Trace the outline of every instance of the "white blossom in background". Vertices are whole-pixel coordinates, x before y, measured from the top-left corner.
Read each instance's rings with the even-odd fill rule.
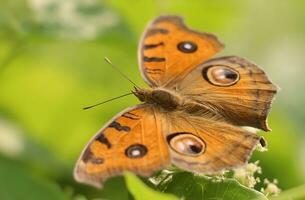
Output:
[[[255,175],[256,173],[261,174],[262,172],[261,168],[259,165],[258,167],[259,161],[255,161],[257,162],[247,164],[243,167],[242,167],[235,169],[234,170],[234,178],[238,180],[241,184],[246,186],[250,188],[254,188],[254,186],[261,180],[257,177],[255,177]]]
[[[274,179],[271,183],[268,179],[264,179],[264,183],[266,186],[266,187],[261,189],[261,193],[262,192],[267,196],[277,196],[281,191],[281,189],[277,186],[278,182],[277,179]]]
[[[5,120],[1,119],[0,120],[0,153],[5,155],[9,157],[15,157],[21,154],[24,149],[24,142],[23,138],[19,129],[17,128],[12,124]]]
[[[94,39],[105,30],[115,26],[119,24],[119,20],[118,16],[114,13],[104,8],[95,0],[28,0],[29,7],[33,10],[34,16],[36,21],[44,26],[48,26],[47,27],[49,31],[58,35],[65,38],[76,39],[80,38],[83,39]]]
[[[255,174],[262,174],[262,170],[260,166],[259,165],[259,161],[257,161],[253,163],[249,163],[243,167],[234,170],[234,178],[242,184],[250,188],[254,188],[256,184],[260,182],[260,181],[259,177],[256,177]],[[277,186],[278,182],[275,178],[272,182],[268,181],[270,180],[264,179],[265,188],[261,188],[261,192],[265,194],[267,196],[273,196],[278,195],[281,191],[281,189]]]

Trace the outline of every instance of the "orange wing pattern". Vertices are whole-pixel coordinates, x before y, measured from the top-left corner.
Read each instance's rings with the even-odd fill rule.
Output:
[[[186,73],[199,64],[207,60],[223,48],[223,46],[214,35],[194,31],[186,27],[180,17],[176,16],[161,16],[154,20],[146,29],[142,37],[139,47],[138,57],[140,70],[144,79],[150,86],[162,86],[166,85],[183,73]]]
[[[183,80],[173,87],[180,91],[181,95],[196,102],[200,105],[211,108],[226,121],[234,125],[247,126],[251,126],[266,131],[270,130],[267,124],[266,119],[270,109],[273,98],[277,91],[277,87],[273,84],[271,82],[265,74],[264,71],[254,64],[242,58],[233,56],[229,57],[224,57],[213,59],[198,66],[186,76]]]
[[[103,182],[110,177],[119,175],[126,171],[130,171],[142,176],[148,176],[156,171],[164,168],[170,164],[169,154],[167,145],[165,143],[161,125],[161,121],[157,112],[156,114],[150,106],[143,105],[131,108],[119,114],[101,129],[84,150],[77,163],[74,174],[76,181],[83,182],[97,187],[101,187]]]

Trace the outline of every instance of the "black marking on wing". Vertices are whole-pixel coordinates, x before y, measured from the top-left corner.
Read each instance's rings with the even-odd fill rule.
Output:
[[[85,151],[82,158],[83,162],[86,162],[84,163],[90,162],[94,164],[100,164],[104,163],[104,159],[102,158],[98,158],[94,156],[90,149],[90,147],[88,147]]]
[[[90,149],[90,147],[88,147],[85,151],[83,155],[82,159],[85,163],[88,162],[93,155],[93,154]]]
[[[126,126],[122,126],[119,122],[115,121],[113,121],[109,126],[109,128],[114,128],[119,131],[124,131],[129,132],[130,131],[130,127]]]
[[[134,116],[140,118],[139,116],[135,114],[130,112],[126,112],[126,114],[129,114]]]
[[[108,139],[107,139],[103,133],[99,134],[95,139],[96,140],[100,142],[101,142],[101,143],[106,145],[108,149],[110,149],[112,145],[111,144]]]
[[[146,66],[145,70],[148,71],[155,71],[164,72],[164,70],[157,68],[154,69],[148,68]]]
[[[166,59],[162,57],[148,57],[144,56],[143,58],[144,62],[164,62]]]
[[[155,44],[145,44],[143,47],[144,50],[151,49],[161,46],[162,46],[165,44],[162,42]]]
[[[147,31],[145,36],[147,37],[157,34],[167,34],[170,32],[166,29],[160,28],[154,28],[150,29]]]
[[[121,116],[132,120],[138,120],[141,118],[139,117],[138,116],[128,112],[126,113],[125,113]]]
[[[267,146],[267,142],[266,141],[262,136],[259,141],[262,147],[266,147]]]

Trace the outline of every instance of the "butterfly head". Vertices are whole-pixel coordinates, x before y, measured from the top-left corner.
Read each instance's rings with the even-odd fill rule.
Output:
[[[134,87],[134,90],[131,92],[142,102],[147,102],[147,98],[149,91],[148,93],[148,89],[145,89]]]

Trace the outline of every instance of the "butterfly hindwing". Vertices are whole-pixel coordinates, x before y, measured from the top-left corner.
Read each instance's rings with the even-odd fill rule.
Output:
[[[172,87],[177,89],[183,97],[213,110],[217,116],[232,124],[242,126],[249,126],[267,131],[269,130],[266,120],[270,109],[273,98],[277,91],[277,87],[269,80],[264,71],[254,64],[242,58],[234,56],[230,56],[228,57],[222,57],[210,60],[198,66],[183,78],[181,82],[178,82]]]
[[[222,122],[215,121],[199,117],[192,116],[185,113],[176,112],[167,115],[168,127],[166,133],[167,142],[170,147],[170,154],[172,163],[178,167],[185,170],[195,172],[212,174],[221,171],[225,169],[229,169],[244,165],[249,159],[251,154],[260,138],[259,136],[255,134],[238,127]]]
[[[115,117],[99,131],[89,143],[85,149],[76,165],[74,175],[77,181],[93,185],[97,187],[101,187],[103,182],[110,177],[119,175],[126,171],[130,171],[142,176],[149,176],[154,172],[168,166],[170,161],[169,158],[168,148],[164,140],[161,130],[161,123],[157,115],[149,105],[143,105],[128,109],[119,114]]]
[[[210,34],[197,32],[190,29],[184,24],[182,18],[175,16],[160,16],[150,23],[146,29],[139,44],[138,53],[139,66],[142,76],[147,83],[152,86],[162,86],[168,84],[178,76],[187,72],[197,65],[207,60],[223,48],[223,46],[214,35]]]

